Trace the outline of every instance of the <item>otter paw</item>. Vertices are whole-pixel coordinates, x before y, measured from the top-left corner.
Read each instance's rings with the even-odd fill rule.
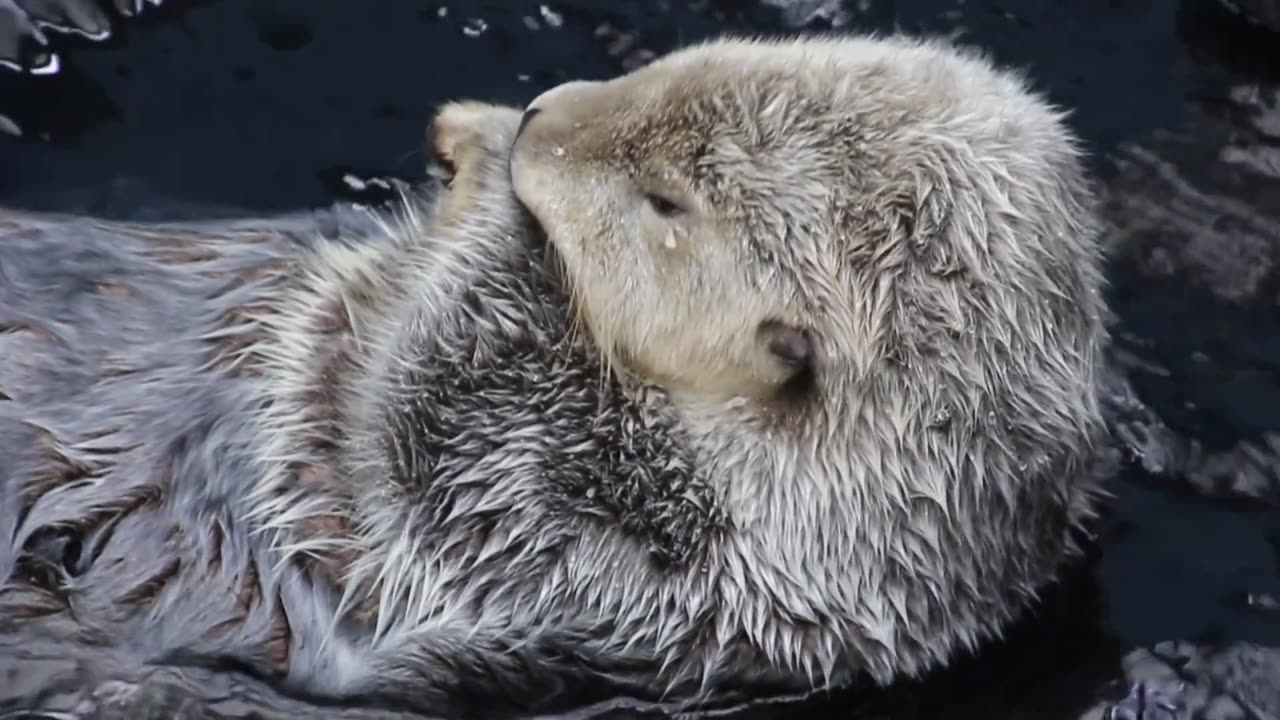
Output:
[[[1185,697],[1187,686],[1183,681],[1141,681],[1132,685],[1129,694],[1123,699],[1107,708],[1103,716],[1104,720],[1183,720],[1191,717]]]
[[[460,174],[466,174],[487,152],[498,151],[505,152],[512,142],[521,114],[519,109],[477,101],[451,101],[442,106],[435,115],[429,134],[430,147],[441,172],[449,183]]]

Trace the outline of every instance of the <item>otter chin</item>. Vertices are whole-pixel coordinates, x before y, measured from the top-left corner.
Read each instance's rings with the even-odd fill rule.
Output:
[[[126,648],[128,658],[232,661],[304,693],[342,699],[388,699],[430,712],[486,706],[548,707],[586,686],[688,704],[720,701],[740,690],[804,690],[921,675],[1001,632],[1072,557],[1095,500],[1094,450],[1103,430],[1096,383],[1104,338],[1098,224],[1076,143],[1058,112],[1012,73],[941,42],[895,37],[758,41],[727,39],[683,49],[621,78],[552,88],[522,110],[464,101],[441,109],[430,136],[451,175],[450,188],[394,217],[310,242],[255,226],[134,226],[84,221],[58,234],[51,219],[0,218],[0,319],[7,362],[0,362],[3,525],[13,540],[0,548],[0,628],[93,647]]]

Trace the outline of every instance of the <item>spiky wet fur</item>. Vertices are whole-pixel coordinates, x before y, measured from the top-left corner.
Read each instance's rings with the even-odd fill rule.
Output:
[[[1003,624],[1049,576],[1070,545],[1069,530],[1091,513],[1091,457],[1103,430],[1096,386],[1104,339],[1101,261],[1095,200],[1065,115],[1031,90],[1020,75],[938,39],[843,37],[765,40],[721,39],[680,50],[620,78],[554,87],[529,104],[536,110],[512,150],[513,187],[562,256],[593,337],[619,359],[662,378],[731,525],[713,559],[720,590],[735,594],[718,609],[715,647],[759,649],[767,666],[818,679],[860,667],[879,680],[921,671]],[[798,394],[771,375],[758,330],[774,319],[804,329],[813,340],[810,371]],[[678,208],[674,214],[656,209],[654,194]]]
[[[235,661],[297,689],[332,697],[378,696],[430,710],[457,709],[481,697],[534,705],[578,680],[607,677],[636,690],[697,702],[752,683],[800,687],[919,674],[999,631],[1075,550],[1070,531],[1089,515],[1092,480],[1087,464],[1100,424],[1091,376],[1100,344],[1093,217],[1066,198],[1004,209],[1007,225],[988,228],[1001,244],[1021,230],[1060,234],[1074,282],[1056,288],[1045,275],[991,276],[991,289],[1013,281],[1064,316],[1039,316],[1035,303],[1002,308],[1022,321],[978,317],[980,356],[925,357],[861,376],[857,398],[787,429],[762,421],[748,404],[675,402],[657,388],[619,384],[587,336],[572,333],[574,313],[535,229],[512,194],[505,161],[518,113],[468,105],[483,151],[459,168],[459,196],[410,203],[398,218],[312,242],[251,228],[131,225],[0,215],[0,529],[11,542],[0,546],[0,629],[128,648],[140,661]],[[925,314],[897,333],[939,333]],[[934,289],[923,275],[910,287],[924,301]]]

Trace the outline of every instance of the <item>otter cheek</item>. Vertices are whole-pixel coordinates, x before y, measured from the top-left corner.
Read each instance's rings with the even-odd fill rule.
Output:
[[[554,171],[527,144],[517,143],[511,154],[510,166],[513,189],[518,200],[545,226],[549,224],[555,211],[555,195],[549,191]],[[549,234],[551,228],[545,228]]]
[[[546,226],[557,224],[568,214],[564,205],[575,197],[573,162],[564,145],[561,130],[543,117],[543,112],[530,119],[511,148],[509,164],[513,189],[518,199]],[[553,228],[545,227],[549,234]]]
[[[581,233],[582,215],[576,195],[572,188],[572,178],[568,178],[561,168],[537,158],[522,154],[513,153],[510,166],[513,189],[516,197],[540,225],[548,240],[567,263],[576,267],[581,261],[579,237]]]

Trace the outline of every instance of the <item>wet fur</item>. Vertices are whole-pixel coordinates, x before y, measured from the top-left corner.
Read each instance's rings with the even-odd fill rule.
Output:
[[[619,79],[562,85],[531,101],[536,110],[512,150],[513,186],[562,256],[591,334],[623,367],[663,382],[731,524],[709,565],[718,593],[714,641],[680,651],[681,672],[731,678],[745,665],[740,650],[785,679],[844,682],[857,669],[880,681],[923,672],[1002,628],[1073,551],[1071,532],[1092,514],[1094,453],[1104,432],[1097,389],[1105,332],[1097,204],[1065,115],[1031,90],[1020,75],[939,40],[846,37],[763,41],[724,39],[680,50]],[[777,322],[806,331],[814,345],[803,386],[776,372],[766,330]],[[651,202],[655,194],[682,208],[673,216]]]
[[[0,518],[0,630],[127,649],[138,662],[235,662],[297,690],[335,698],[376,697],[433,711],[487,699],[533,705],[592,677],[609,677],[635,691],[700,701],[754,682],[794,688],[919,674],[1004,628],[1073,551],[1072,532],[1090,513],[1089,455],[1101,426],[1091,380],[1099,342],[1095,228],[1075,164],[996,171],[932,165],[935,196],[914,186],[849,204],[884,222],[865,230],[881,244],[850,278],[873,286],[891,260],[901,281],[867,300],[861,321],[881,332],[839,400],[781,432],[740,404],[690,401],[604,371],[591,336],[578,333],[557,265],[511,190],[506,159],[518,112],[469,104],[453,110],[486,150],[460,162],[458,195],[412,202],[401,216],[312,240],[231,227],[133,226],[63,218],[0,216]],[[978,304],[936,268],[953,244],[915,256],[908,229],[951,217],[940,236],[959,242],[974,231],[962,197],[983,199],[994,260],[975,281]],[[1014,203],[985,183],[1049,174],[1068,193]],[[948,328],[954,319],[973,332],[963,343]]]
[[[361,220],[323,239],[224,224],[143,226],[12,213],[2,218],[0,416],[5,464],[0,624],[2,632],[105,649],[140,663],[235,663],[312,696],[377,699],[434,710],[529,704],[583,683],[590,666],[623,679],[642,671],[650,655],[591,648],[620,630],[617,619],[587,610],[563,616],[602,590],[567,576],[557,560],[585,542],[593,544],[577,573],[629,556],[637,590],[645,573],[692,564],[699,547],[723,522],[655,388],[624,394],[599,365],[599,354],[575,328],[556,267],[509,190],[505,157],[517,111],[484,107],[485,146],[473,139],[450,194],[409,201],[397,217]],[[517,567],[536,583],[492,587]],[[454,105],[455,124],[476,119]]]

